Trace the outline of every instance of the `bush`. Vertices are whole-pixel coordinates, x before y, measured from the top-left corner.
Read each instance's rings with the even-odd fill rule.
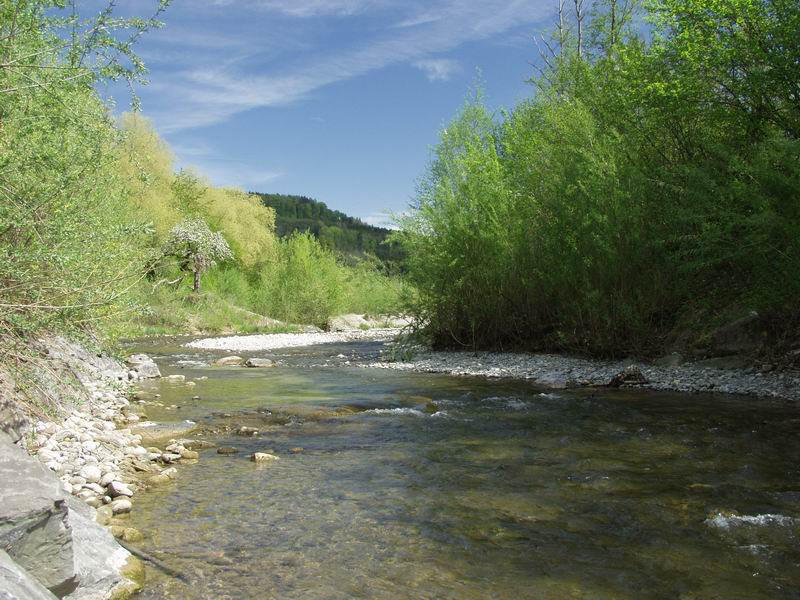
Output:
[[[277,261],[263,268],[260,275],[261,288],[256,294],[256,305],[260,312],[291,323],[309,323],[324,328],[329,317],[337,313],[343,308],[345,279],[333,253],[324,249],[312,235],[307,233],[296,233],[281,242]]]
[[[778,316],[797,314],[800,298],[800,106],[796,101],[798,4],[781,2],[657,0],[648,4],[656,28],[649,46],[632,29],[610,31],[617,19],[601,17],[587,26],[594,44],[577,52],[577,40],[568,39],[537,82],[538,93],[497,123],[477,98],[445,129],[411,215],[403,223],[402,238],[409,254],[409,278],[419,291],[412,309],[440,346],[550,348],[614,355],[655,352],[676,338],[700,341],[714,325],[752,310]],[[620,6],[597,3],[596,16]]]

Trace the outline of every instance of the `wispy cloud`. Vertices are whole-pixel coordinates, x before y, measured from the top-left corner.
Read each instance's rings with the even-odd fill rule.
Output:
[[[200,173],[215,186],[237,188],[245,190],[253,190],[261,188],[265,185],[273,182],[284,176],[283,172],[246,164],[232,164],[210,157],[206,160],[199,157],[192,157],[183,167]]]
[[[229,6],[234,5],[255,8],[282,13],[296,17],[345,16],[357,14],[386,3],[379,0],[213,0],[212,4],[216,6]]]
[[[467,42],[493,38],[527,23],[540,23],[551,15],[553,8],[539,0],[434,0],[423,5],[397,0],[216,0],[218,5],[227,4],[231,11],[271,10],[294,16],[339,16],[377,10],[389,11],[383,27],[375,26],[360,37],[332,49],[322,41],[316,46],[315,39],[325,40],[325,28],[302,27],[294,32],[278,28],[275,35],[284,38],[299,38],[305,49],[275,57],[273,36],[266,34],[257,19],[251,30],[236,29],[247,50],[242,51],[240,46],[204,54],[198,51],[193,64],[169,65],[171,75],[155,78],[151,87],[156,103],[146,106],[162,132],[170,132],[219,123],[239,113],[257,108],[284,106],[303,100],[324,86],[358,77],[391,65],[406,63],[421,69],[431,81],[445,81],[458,70],[458,62],[434,57],[451,51]],[[228,39],[223,30],[219,44]]]
[[[421,70],[430,81],[448,81],[453,75],[461,70],[461,66],[459,62],[451,59],[422,59],[415,62],[414,65],[417,69]]]
[[[398,230],[397,218],[398,217],[389,212],[380,212],[376,213],[372,213],[361,219],[369,225],[370,225],[387,229]]]

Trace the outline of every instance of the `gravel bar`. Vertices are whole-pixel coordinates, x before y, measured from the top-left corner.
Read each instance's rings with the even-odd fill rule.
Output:
[[[197,349],[254,352],[265,350],[355,341],[382,341],[391,340],[399,333],[400,329],[370,329],[341,332],[323,333],[297,333],[248,335],[206,338],[189,342],[184,346]]]
[[[638,368],[648,381],[635,387],[693,393],[710,392],[777,398],[800,401],[800,374],[781,372],[761,373],[757,369],[727,370],[694,366],[690,364],[673,367],[660,367],[636,361],[611,361],[591,360],[548,354],[498,353],[484,352],[423,352],[404,362],[381,361],[364,364],[365,367],[457,375],[523,379],[546,387],[559,389],[587,386],[607,385],[614,376],[631,366]]]
[[[353,363],[363,367],[469,376],[522,379],[550,388],[559,389],[587,386],[607,385],[613,377],[632,365],[643,374],[648,382],[636,386],[656,390],[696,393],[710,392],[787,399],[800,402],[800,375],[792,372],[761,372],[757,369],[723,369],[695,366],[690,363],[674,367],[662,367],[635,361],[613,361],[593,360],[550,354],[501,353],[487,352],[427,352],[418,353],[408,361],[394,361],[386,359]],[[221,337],[196,340],[185,345],[199,349],[252,352],[275,349],[354,341],[390,341],[399,333],[398,329],[373,329],[330,333],[269,334]]]

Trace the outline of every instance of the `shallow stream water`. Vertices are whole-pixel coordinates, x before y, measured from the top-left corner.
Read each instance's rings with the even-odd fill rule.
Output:
[[[140,342],[134,348],[154,355],[164,374],[181,373],[198,384],[192,388],[163,381],[151,384],[165,406],[143,405],[150,421],[196,421],[201,429],[197,436],[241,451],[228,457],[203,449],[199,463],[181,466],[175,482],[137,495],[130,521],[147,536],[140,547],[183,574],[182,581],[151,568],[142,598],[291,598],[616,599],[800,599],[800,408],[780,402],[729,397],[590,390],[550,392],[525,383],[359,368],[352,363],[379,352],[379,343],[337,344],[245,355],[273,358],[281,365],[270,369],[205,366],[222,354],[187,349],[161,342]],[[256,465],[247,457],[258,450],[278,454],[278,462]],[[258,428],[258,436],[239,436],[232,431],[243,425]]]

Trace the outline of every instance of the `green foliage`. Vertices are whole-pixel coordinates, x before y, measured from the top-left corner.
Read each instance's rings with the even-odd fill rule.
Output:
[[[79,20],[74,11],[58,11],[65,3],[40,0],[10,0],[0,4],[0,223],[0,328],[29,333],[39,328],[72,326],[126,309],[125,291],[136,282],[144,255],[137,242],[147,230],[126,212],[124,188],[114,160],[119,135],[92,85],[104,79],[138,79],[143,71],[131,51],[130,40],[155,25],[156,21],[112,19],[110,7],[91,21]],[[56,35],[67,28],[71,32],[66,41]]]
[[[389,240],[390,230],[369,225],[358,219],[328,208],[324,203],[302,196],[258,193],[257,195],[265,205],[274,209],[277,217],[276,229],[279,236],[286,237],[299,232],[310,232],[327,248],[345,255],[351,255],[361,258],[371,255],[376,256],[387,264],[398,265],[402,262],[404,254],[400,245]]]
[[[655,28],[651,45],[639,39],[628,17],[611,11],[631,8],[618,2],[597,2],[589,28],[593,45],[580,57],[573,37],[547,59],[551,66],[537,81],[538,93],[497,123],[477,98],[445,130],[418,196],[416,210],[403,224],[402,238],[409,254],[409,277],[418,290],[414,309],[439,345],[545,347],[613,354],[653,352],[675,337],[700,339],[712,324],[753,309],[774,315],[789,314],[800,305],[800,158],[798,84],[798,6],[797,2],[733,0],[655,0],[646,7]]]
[[[286,321],[296,323],[308,323],[324,327],[329,317],[343,309],[344,279],[342,270],[331,252],[323,248],[313,236],[307,233],[297,233],[281,242],[279,260],[263,269],[261,276],[263,290],[258,303],[271,315]]]

